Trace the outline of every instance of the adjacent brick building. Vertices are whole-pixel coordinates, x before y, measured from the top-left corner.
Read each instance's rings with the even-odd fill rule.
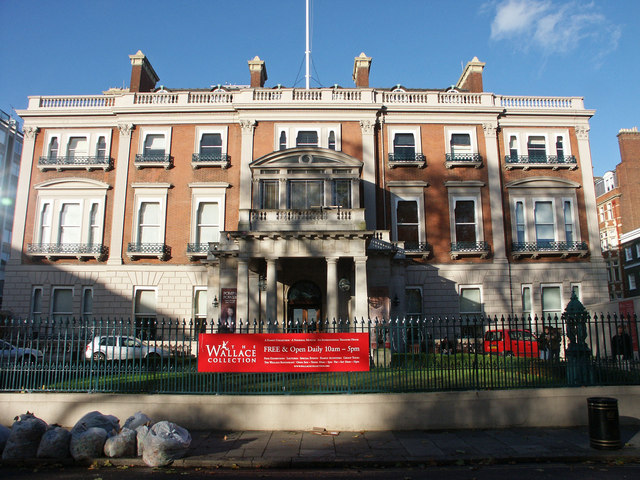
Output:
[[[354,59],[354,87],[303,89],[266,86],[266,63],[257,57],[249,61],[250,85],[178,90],[155,87],[159,77],[140,51],[133,56],[130,89],[113,89],[97,96],[29,97],[29,107],[23,111],[25,137],[11,259],[7,273],[11,278],[6,308],[20,315],[48,315],[204,318],[277,319],[280,328],[291,329],[295,320],[472,314],[559,314],[575,291],[587,305],[606,302],[605,270],[600,248],[588,134],[592,110],[585,109],[582,98],[506,96],[483,91],[482,74],[485,64],[473,58],[454,87],[439,89],[377,88],[368,86],[372,59],[363,54]]]

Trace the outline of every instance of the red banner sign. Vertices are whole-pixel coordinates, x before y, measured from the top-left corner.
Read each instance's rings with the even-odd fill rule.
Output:
[[[370,366],[369,351],[369,333],[322,333],[312,334],[293,333],[289,334],[199,334],[198,372],[329,372],[368,371]]]

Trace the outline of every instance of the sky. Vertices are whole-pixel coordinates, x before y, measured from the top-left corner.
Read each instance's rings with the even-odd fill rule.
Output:
[[[575,96],[585,97],[585,108],[597,110],[589,125],[594,175],[613,169],[620,159],[616,134],[621,129],[640,125],[640,95],[637,82],[640,77],[640,0],[460,0],[452,1],[418,0],[310,0],[311,24],[312,87],[339,85],[352,88],[353,60],[362,52],[373,58],[369,83],[373,87],[445,88],[456,83],[465,64],[475,56],[486,63],[483,80],[485,91],[506,95]],[[205,88],[219,84],[249,84],[248,60],[257,55],[266,62],[268,77],[266,86],[304,87],[305,0],[153,0],[57,0],[0,0],[3,40],[0,44],[0,109],[15,116],[15,110],[26,108],[29,95],[76,95],[99,94],[108,88],[128,86],[130,75],[129,55],[141,50],[150,61],[161,80],[157,84],[172,88]]]

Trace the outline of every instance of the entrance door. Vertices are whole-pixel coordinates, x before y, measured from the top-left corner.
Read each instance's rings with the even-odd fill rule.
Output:
[[[307,281],[301,281],[293,285],[289,291],[287,302],[287,332],[312,332],[322,330],[322,320],[321,307],[322,295],[320,289],[313,282]]]

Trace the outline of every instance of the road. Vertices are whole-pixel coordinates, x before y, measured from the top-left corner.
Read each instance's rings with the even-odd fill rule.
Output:
[[[52,466],[43,468],[14,468],[0,467],[0,476],[5,480],[11,479],[56,480],[110,480],[147,479],[231,480],[279,479],[286,480],[310,479],[321,480],[361,479],[374,480],[413,480],[427,478],[431,480],[485,480],[515,478],[519,480],[556,480],[560,477],[564,480],[630,480],[640,478],[640,463],[606,464],[585,462],[577,464],[531,464],[472,466],[424,466],[408,468],[360,468],[287,470],[273,469],[195,469],[169,468],[157,469],[137,467],[101,467],[97,468]]]

